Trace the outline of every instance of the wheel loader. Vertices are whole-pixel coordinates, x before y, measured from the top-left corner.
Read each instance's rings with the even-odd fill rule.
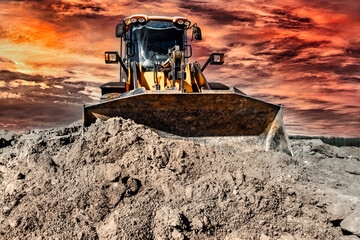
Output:
[[[292,155],[291,150],[282,119],[282,106],[270,103],[251,97],[234,87],[228,87],[220,82],[210,82],[205,78],[204,71],[209,64],[220,65],[224,63],[224,53],[212,53],[203,65],[198,62],[188,62],[192,55],[191,41],[198,41],[202,40],[201,28],[184,17],[172,17],[137,15],[133,15],[126,18],[116,26],[116,37],[120,38],[120,52],[114,51],[105,52],[105,64],[119,64],[120,70],[120,81],[106,83],[101,86],[101,98],[99,104],[84,106],[84,126],[88,126],[98,119],[105,120],[112,117],[122,117],[150,127],[157,131],[170,135],[176,138],[184,138],[225,147],[234,147],[246,145],[247,149],[279,150]]]

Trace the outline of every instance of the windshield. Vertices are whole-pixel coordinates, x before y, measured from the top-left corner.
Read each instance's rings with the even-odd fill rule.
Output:
[[[140,25],[134,26],[132,30],[133,34],[133,42],[135,46],[135,56],[130,60],[140,62],[142,66],[147,67],[153,67],[155,62],[160,63],[168,59],[168,50],[172,48],[176,45],[179,45],[180,49],[183,50],[184,29],[179,28],[175,26],[172,22],[166,21],[156,21],[152,20],[154,21],[150,21],[145,25]]]

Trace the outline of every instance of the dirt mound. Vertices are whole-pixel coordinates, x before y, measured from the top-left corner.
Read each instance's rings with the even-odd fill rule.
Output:
[[[17,135],[7,133],[0,148],[0,235],[1,239],[207,239],[338,239],[344,235],[358,234],[357,226],[350,218],[356,219],[356,210],[360,205],[359,148],[334,148],[319,142],[296,141],[293,145],[295,157],[273,151],[257,151],[238,153],[215,150],[190,141],[167,139],[145,127],[123,119],[115,118],[104,122],[99,121],[83,130],[79,122],[64,128],[34,131]],[[344,209],[339,212],[337,203],[343,203]]]

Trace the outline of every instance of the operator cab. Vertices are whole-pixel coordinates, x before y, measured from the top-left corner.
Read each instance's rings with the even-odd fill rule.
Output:
[[[200,34],[201,39],[201,30],[195,25],[191,26],[191,22],[184,17],[165,17],[141,15],[132,15],[132,16],[125,18],[123,22],[117,25],[116,36],[124,39],[125,43],[125,59],[126,63],[133,62],[139,63],[139,65],[146,70],[152,71],[155,64],[160,64],[166,61],[170,55],[170,49],[172,49],[176,46],[178,46],[179,50],[187,52],[188,48],[191,48],[187,44],[187,38],[186,34],[187,30],[192,28],[197,30]],[[186,59],[192,56],[187,54]],[[195,38],[200,40],[197,35]]]
[[[141,67],[151,70],[154,66],[154,64],[158,64],[166,61],[169,57],[169,49],[172,49],[175,45],[179,46],[181,51],[185,50],[184,49],[185,38],[186,33],[183,27],[178,26],[169,21],[159,20],[150,20],[145,24],[141,24],[139,23],[132,26],[130,31],[128,31],[127,36],[128,41],[135,51],[130,52],[130,61],[140,63]]]

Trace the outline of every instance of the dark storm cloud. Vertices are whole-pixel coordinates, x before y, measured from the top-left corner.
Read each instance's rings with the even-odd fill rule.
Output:
[[[358,109],[358,106],[350,105],[345,105],[344,108],[353,109]]]
[[[289,99],[291,97],[286,96],[273,94],[270,93],[266,95],[264,94],[254,94],[253,97],[263,100],[267,101],[272,102],[276,101]]]
[[[255,64],[245,65],[240,63],[238,64],[230,64],[231,60],[227,60],[230,62],[220,67],[224,70],[224,71],[237,73],[235,74],[237,75],[232,75],[228,76],[228,74],[226,77],[231,79],[233,78],[237,80],[236,82],[245,81],[250,81],[253,85],[260,84],[264,78],[269,78],[272,76],[271,69],[269,68],[264,68],[260,65],[259,64]]]
[[[26,129],[43,128],[65,125],[81,119],[82,111],[82,106],[78,104],[55,103],[49,102],[43,103],[45,102],[40,103],[23,100],[2,99],[0,102],[0,128],[5,128],[10,129],[13,131],[22,131]]]
[[[255,23],[256,19],[256,14],[244,11],[230,11],[223,8],[216,7],[210,6],[207,2],[193,1],[185,0],[180,2],[179,7],[183,9],[190,10],[194,14],[198,14],[202,16],[206,16],[209,19],[211,19],[213,24],[222,25],[231,24],[241,22]]]
[[[271,54],[270,60],[273,62],[280,62],[286,60],[291,59],[298,56],[298,51],[294,50],[286,50],[288,51],[283,51],[279,53],[273,54]]]
[[[341,94],[357,94],[358,91],[353,89],[337,89],[322,87],[324,88],[319,89],[318,91],[319,93],[328,94],[340,95]]]
[[[300,17],[293,14],[292,13],[289,9],[276,9],[271,12],[273,14],[270,18],[269,20],[265,20],[265,24],[266,23],[270,25],[273,25],[279,28],[292,29],[300,29],[304,30],[305,29],[309,29],[313,27],[312,19],[308,17]]]
[[[345,121],[348,125],[348,127],[352,127],[352,129],[358,129],[357,131],[353,132],[354,136],[360,135],[360,111],[358,115],[354,114],[350,114],[341,112],[337,110],[326,108],[301,109],[299,109],[286,107],[286,111],[297,116],[301,116],[301,119],[305,122],[310,126],[313,126],[317,128],[323,128],[324,132],[328,132],[328,135],[334,135],[330,132],[329,134],[329,126],[337,126],[341,127]],[[323,122],[325,119],[329,123],[325,124],[319,124],[319,122]]]
[[[360,83],[360,78],[358,77],[344,77],[340,79],[343,81],[353,82],[356,83]]]
[[[284,65],[283,68],[284,71],[290,71],[288,70],[294,71],[310,73],[334,73],[339,75],[343,75],[343,77],[354,75],[356,75],[360,73],[360,65],[356,64],[351,64],[341,65],[341,61],[335,62],[322,62],[311,61],[301,64],[292,64]]]
[[[298,1],[301,6],[306,6],[310,8],[319,9],[323,9],[330,13],[332,12],[344,14],[359,19],[360,5],[358,0],[346,0],[342,1],[326,0],[300,0]]]
[[[317,121],[321,121],[325,119],[329,120],[329,124],[333,123],[334,124],[340,120],[341,121],[345,121],[349,122],[351,121],[353,116],[349,116],[349,114],[341,113],[339,111],[332,109],[321,108],[305,109],[299,109],[291,108],[287,107],[287,111],[294,113],[299,116],[303,116],[301,118],[307,122],[312,123]]]
[[[352,42],[349,47],[344,50],[346,55],[352,57],[356,58],[360,58],[360,42]]]
[[[20,94],[22,99],[29,99],[33,102],[58,102],[56,101],[71,103],[89,102],[91,100],[88,96],[83,93],[81,93],[89,84],[85,82],[71,82],[69,77],[64,77],[56,78],[51,76],[35,75],[30,75],[22,73],[9,71],[7,70],[2,70],[0,73],[0,80],[5,82],[7,86],[3,86],[8,90],[9,93],[16,94]],[[5,88],[1,90],[4,92]]]
[[[300,53],[302,51],[309,48],[317,48],[332,42],[328,41],[309,41],[293,36],[294,37],[279,38],[275,38],[271,40],[259,42],[252,45],[253,48],[255,49],[252,54],[255,56],[264,55],[268,55],[270,56],[269,60],[275,63],[280,62],[291,59],[297,57]]]
[[[89,84],[84,82],[71,82],[69,77],[64,77],[56,78],[51,76],[35,75],[31,75],[5,70],[0,71],[0,80],[6,83],[5,87],[0,87],[1,98],[0,105],[0,128],[6,128],[14,130],[20,130],[28,128],[41,128],[67,124],[75,121],[81,118],[82,109],[81,104],[87,103],[93,101],[86,94],[82,93],[85,89]]]
[[[328,101],[325,101],[317,99],[300,99],[300,100],[313,104],[318,105],[322,105],[324,107],[329,107],[333,105],[333,103]]]
[[[69,78],[70,77],[55,78],[50,76],[36,75],[31,75],[18,72],[15,72],[7,70],[0,70],[0,80],[4,80],[6,82],[10,82],[10,81],[19,79],[28,81],[41,82],[50,83],[50,84],[54,83],[54,84],[63,82],[64,80]]]
[[[34,8],[42,10],[45,10],[55,12],[65,12],[74,11],[85,10],[89,10],[93,12],[98,12],[106,10],[99,4],[95,3],[88,2],[90,3],[75,3],[65,2],[61,0],[27,0],[26,3]]]
[[[40,19],[43,21],[55,24],[59,27],[58,31],[73,31],[80,30],[84,29],[84,26],[90,26],[94,28],[99,28],[101,26],[106,29],[111,25],[113,28],[113,24],[114,24],[125,17],[121,14],[117,15],[110,15],[103,12],[107,9],[100,4],[91,2],[91,0],[84,3],[75,3],[67,2],[60,0],[28,0],[24,2],[24,7],[31,9],[34,13],[33,17]]]

